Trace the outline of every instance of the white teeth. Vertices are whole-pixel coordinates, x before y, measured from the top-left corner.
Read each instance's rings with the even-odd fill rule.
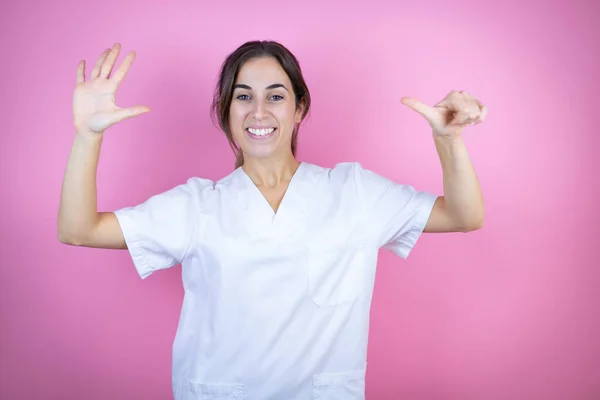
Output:
[[[248,131],[252,134],[258,136],[262,136],[267,135],[271,133],[275,130],[274,128],[260,129],[258,129],[248,128]]]

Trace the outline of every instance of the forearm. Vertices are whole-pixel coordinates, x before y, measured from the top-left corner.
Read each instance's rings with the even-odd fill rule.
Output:
[[[477,229],[483,225],[484,217],[484,202],[479,182],[466,147],[461,137],[454,138],[441,136],[435,136],[435,142],[443,172],[444,202],[444,207],[447,214],[457,226],[465,230]]]
[[[69,157],[63,181],[58,217],[58,237],[61,242],[72,243],[82,239],[94,229],[98,221],[96,179],[98,162],[102,139],[102,134],[78,134],[75,137]]]

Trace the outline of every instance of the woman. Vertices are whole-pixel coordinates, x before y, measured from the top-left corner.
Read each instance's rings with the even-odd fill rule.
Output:
[[[470,231],[482,227],[484,212],[479,185],[460,135],[467,124],[482,122],[487,109],[466,92],[453,92],[433,108],[407,97],[401,102],[423,115],[431,125],[444,174],[444,196],[438,196],[390,181],[354,163],[341,163],[330,169],[298,161],[295,156],[298,129],[310,106],[310,95],[296,58],[284,47],[274,42],[247,42],[231,54],[223,64],[213,104],[218,121],[236,155],[236,168],[231,174],[216,182],[196,177],[139,205],[110,212],[97,212],[95,175],[103,134],[112,124],[150,111],[145,105],[121,110],[114,104],[114,94],[136,56],[132,51],[113,73],[113,67],[120,50],[119,43],[101,55],[87,82],[84,77],[85,61],[79,63],[73,108],[76,133],[64,179],[58,221],[59,240],[66,244],[100,248],[128,249],[142,279],[158,270],[181,264],[185,293],[181,317],[173,347],[173,391],[175,399],[363,399],[369,314],[378,251],[382,246],[406,259],[422,232]]]

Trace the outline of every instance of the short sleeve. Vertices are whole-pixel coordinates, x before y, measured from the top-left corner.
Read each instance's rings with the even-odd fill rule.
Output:
[[[397,183],[362,167],[360,163],[355,163],[354,176],[359,200],[361,204],[368,232],[370,236],[378,246],[391,251],[401,257],[406,259],[422,233],[430,216],[434,204],[438,196],[425,191],[417,191],[413,186]]]
[[[135,267],[140,277],[144,279],[154,272],[174,266],[181,263],[185,257],[192,242],[197,235],[200,211],[199,194],[203,181],[193,178],[185,183],[159,194],[153,196],[143,203],[135,206],[122,208],[113,212],[118,220]]]

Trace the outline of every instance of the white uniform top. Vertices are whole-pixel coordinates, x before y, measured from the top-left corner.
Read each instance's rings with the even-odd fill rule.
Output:
[[[397,184],[364,168],[358,163],[341,163],[330,169],[301,162],[276,213],[241,167],[217,182],[196,177],[139,205],[115,211],[137,271],[143,279],[152,273],[181,263],[184,297],[180,319],[173,347],[172,383],[175,400],[223,399],[282,400],[339,399],[364,399],[369,314],[379,247],[385,247],[405,259],[423,230],[437,196],[417,191],[411,186]]]

